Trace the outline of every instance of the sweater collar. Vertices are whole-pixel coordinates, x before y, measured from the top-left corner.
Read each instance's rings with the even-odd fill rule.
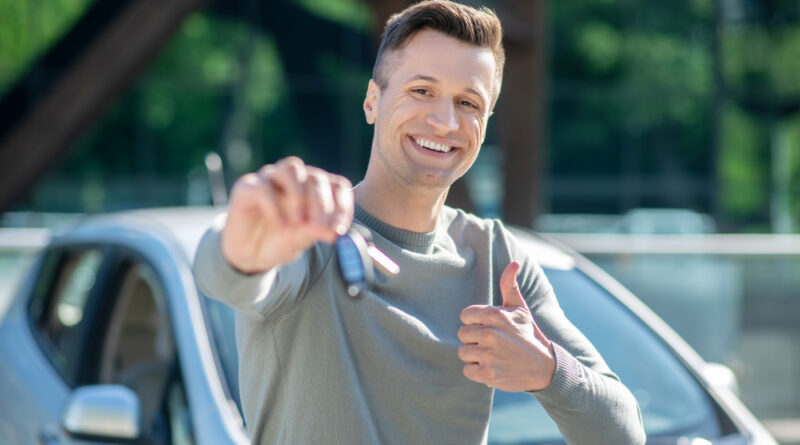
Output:
[[[432,245],[436,236],[436,230],[429,232],[414,232],[398,228],[385,223],[369,213],[359,205],[355,203],[354,215],[356,220],[367,226],[372,230],[388,240],[403,247],[411,248],[411,250],[426,249]],[[441,224],[441,221],[438,222],[437,230]]]

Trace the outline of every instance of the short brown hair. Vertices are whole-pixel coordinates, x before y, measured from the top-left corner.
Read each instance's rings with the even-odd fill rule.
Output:
[[[495,101],[501,85],[505,55],[502,43],[502,28],[499,20],[491,9],[484,7],[478,9],[446,0],[426,0],[413,5],[400,12],[393,15],[387,20],[373,69],[373,79],[382,90],[388,85],[387,60],[389,53],[401,48],[415,33],[424,29],[432,29],[476,46],[489,48],[493,53],[496,65],[495,74],[496,86]]]

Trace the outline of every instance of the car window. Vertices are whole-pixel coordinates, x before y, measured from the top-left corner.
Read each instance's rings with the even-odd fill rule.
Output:
[[[191,445],[195,443],[191,420],[191,415],[185,387],[182,378],[173,379],[167,391],[166,409],[170,440],[170,445]]]
[[[93,248],[70,250],[51,250],[44,258],[34,292],[30,309],[36,328],[48,346],[46,350],[54,365],[71,385],[77,380],[77,373],[80,367],[78,361],[81,354],[82,343],[87,327],[86,306],[97,281],[97,275],[104,256],[101,250]]]
[[[176,346],[169,315],[167,297],[163,284],[155,270],[147,263],[134,258],[129,258],[120,262],[119,269],[111,274],[112,278],[105,296],[111,304],[105,334],[101,338],[96,383],[122,384],[132,389],[138,395],[144,433],[150,442],[163,444],[189,444],[193,442],[189,422],[188,405],[178,363]]]
[[[665,437],[720,437],[720,428],[711,404],[704,390],[685,367],[672,353],[643,323],[599,285],[577,269],[564,270],[544,269],[568,318],[590,339],[612,369],[633,393],[640,406],[648,438]],[[506,393],[496,390],[490,425],[490,443],[498,444],[541,443],[564,443],[556,426],[535,398],[525,393]]]
[[[67,248],[52,248],[43,258],[29,309],[44,350],[70,386],[101,384],[119,384],[132,388],[139,400],[141,419],[145,442],[166,445],[190,445],[194,443],[190,412],[177,355],[177,351],[169,314],[167,296],[163,282],[154,268],[135,253],[111,247],[91,247],[83,248],[71,246]]]
[[[234,319],[235,315],[233,308],[219,301],[204,296],[206,316],[210,329],[215,351],[218,359],[229,395],[234,402],[239,412],[239,416],[244,420],[240,398],[238,376],[238,355],[235,337]]]

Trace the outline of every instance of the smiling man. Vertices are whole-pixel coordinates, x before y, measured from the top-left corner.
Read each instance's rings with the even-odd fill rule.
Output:
[[[487,436],[493,389],[528,392],[539,400],[571,444],[638,444],[645,440],[637,403],[591,345],[564,316],[541,268],[522,250],[498,220],[484,220],[443,205],[450,186],[469,169],[478,155],[501,84],[504,56],[500,23],[493,13],[445,1],[426,1],[410,7],[388,20],[363,106],[367,122],[375,126],[370,160],[365,177],[354,189],[344,178],[307,165],[297,158],[287,158],[236,181],[228,211],[206,232],[195,259],[197,284],[210,296],[236,307],[241,395],[247,426],[254,443],[333,444],[484,443]],[[381,279],[358,300],[348,296],[331,244],[355,219],[371,229],[376,245],[398,263],[402,272],[395,279]]]

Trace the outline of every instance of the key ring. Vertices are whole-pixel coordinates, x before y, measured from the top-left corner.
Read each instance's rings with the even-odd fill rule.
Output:
[[[354,298],[360,297],[364,291],[374,285],[376,268],[386,276],[396,276],[400,270],[399,266],[374,245],[370,229],[360,224],[354,222],[348,232],[338,238],[335,244],[335,248],[338,260],[340,274],[345,284],[348,295]]]

